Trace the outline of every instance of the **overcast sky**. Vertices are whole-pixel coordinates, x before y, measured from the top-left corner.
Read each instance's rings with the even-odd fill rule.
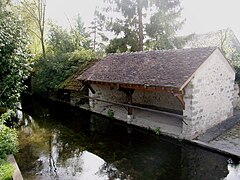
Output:
[[[184,8],[182,12],[182,17],[186,18],[186,22],[179,34],[184,35],[182,34],[199,33],[203,33],[217,30],[225,28],[231,28],[240,40],[240,0],[182,0],[182,7]],[[96,5],[100,6],[103,0],[47,0],[47,16],[55,21],[60,25],[67,27],[69,24],[67,18],[67,16],[70,20],[76,17],[78,12],[87,26],[88,26],[91,21],[93,17],[93,13]]]

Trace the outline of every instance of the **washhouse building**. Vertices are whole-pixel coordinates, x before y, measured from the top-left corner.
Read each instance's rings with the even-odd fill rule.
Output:
[[[89,110],[98,113],[139,126],[151,129],[167,135],[179,138],[191,139],[204,132],[208,129],[232,116],[233,114],[235,71],[217,47],[210,47],[206,48],[198,48],[174,50],[151,51],[115,54],[111,54],[96,63],[81,74],[77,78],[83,85],[89,89]]]

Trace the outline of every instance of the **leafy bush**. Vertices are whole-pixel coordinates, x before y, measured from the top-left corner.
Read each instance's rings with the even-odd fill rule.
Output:
[[[17,138],[17,133],[15,129],[12,129],[4,125],[0,125],[0,158],[2,159],[6,158],[7,155],[16,153],[17,151],[17,147],[18,143]]]
[[[87,50],[81,49],[83,50],[77,50],[73,52],[67,53],[59,53],[55,54],[54,52],[48,52],[46,58],[46,59],[42,57],[36,63],[34,70],[35,74],[34,75],[34,91],[41,94],[45,94],[46,93],[50,90],[57,90],[60,84],[61,83],[70,76],[74,74],[77,70],[84,68],[89,62],[95,59],[96,59],[96,55],[91,50]]]
[[[12,179],[12,175],[14,171],[14,168],[10,163],[6,162],[6,159],[7,155],[16,153],[18,149],[17,150],[18,145],[17,132],[15,129],[12,129],[8,127],[4,124],[7,120],[9,120],[13,114],[13,111],[9,110],[7,112],[1,115],[0,120],[0,177],[5,180]]]
[[[110,108],[107,112],[108,117],[112,119],[114,119],[114,115],[115,115],[114,111],[111,109]]]
[[[8,162],[1,160],[0,163],[0,177],[5,180],[10,180],[12,179],[12,175],[14,171],[14,167]]]
[[[157,134],[155,135],[160,135],[161,134],[161,130],[160,127],[158,127],[153,131]]]
[[[1,115],[0,122],[0,159],[5,159],[7,155],[16,153],[18,149],[17,148],[18,145],[17,132],[15,129],[12,129],[3,124],[5,123],[5,121],[11,117],[12,113],[12,111],[9,111]]]
[[[19,100],[20,94],[24,89],[23,81],[27,78],[31,69],[30,64],[30,60],[31,56],[27,49],[29,43],[27,37],[25,30],[21,21],[14,17],[10,12],[2,11],[0,9],[0,65],[1,69],[0,74],[0,107],[11,108],[15,107],[15,103]]]

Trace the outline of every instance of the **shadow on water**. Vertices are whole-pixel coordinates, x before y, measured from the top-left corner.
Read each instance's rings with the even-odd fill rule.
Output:
[[[81,179],[85,180],[104,179],[186,179],[202,179],[206,180],[211,179],[238,179],[240,175],[240,168],[238,164],[238,160],[234,163],[232,159],[176,140],[156,135],[138,128],[132,127],[123,123],[96,115],[64,104],[38,100],[29,98],[24,98],[22,105],[24,113],[19,112],[19,128],[20,150],[16,157],[17,161],[25,179],[61,179],[68,180]]]

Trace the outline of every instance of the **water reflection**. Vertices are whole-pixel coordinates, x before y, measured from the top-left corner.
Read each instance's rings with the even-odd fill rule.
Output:
[[[20,117],[19,137],[20,139],[20,151],[16,157],[25,179],[90,179],[183,179],[222,179],[226,176],[226,179],[239,178],[239,166],[233,166],[232,163],[228,163],[228,158],[205,150],[164,137],[159,137],[129,126],[124,125],[108,119],[84,112],[62,104],[42,104],[36,101],[31,101],[26,104],[33,104],[28,108],[24,110],[29,113],[23,113]],[[23,102],[23,108],[25,107]]]
[[[231,161],[228,165],[228,169],[229,173],[226,178],[223,179],[225,180],[236,180],[240,179],[240,166],[239,164],[237,165],[232,162]]]

